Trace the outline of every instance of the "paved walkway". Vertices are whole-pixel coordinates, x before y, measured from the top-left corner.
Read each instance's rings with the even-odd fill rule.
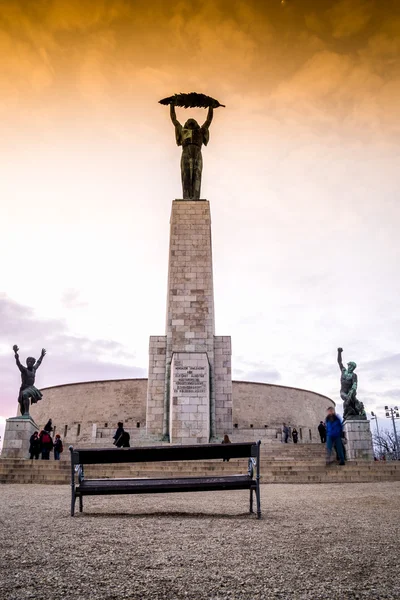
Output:
[[[68,486],[0,485],[0,595],[3,600],[49,599],[70,600],[152,599],[157,600],[216,600],[307,599],[313,600],[396,599],[400,597],[399,544],[400,482],[372,484],[280,485],[262,486],[262,522],[248,515],[248,494],[244,492],[229,492],[90,498],[83,499],[85,512],[73,519],[69,517],[69,490]]]

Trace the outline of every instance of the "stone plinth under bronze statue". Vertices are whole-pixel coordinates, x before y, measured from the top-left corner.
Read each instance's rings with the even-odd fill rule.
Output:
[[[372,438],[370,426],[370,421],[365,419],[359,420],[354,418],[349,420],[344,421],[343,428],[346,441],[346,450],[347,460],[368,460],[372,461],[374,457]]]

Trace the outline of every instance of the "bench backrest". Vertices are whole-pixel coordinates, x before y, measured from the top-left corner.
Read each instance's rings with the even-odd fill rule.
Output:
[[[158,462],[193,460],[223,459],[230,458],[252,458],[259,459],[259,452],[260,442],[247,443],[211,444],[181,445],[171,445],[144,447],[126,448],[115,448],[99,449],[95,448],[81,449],[75,449],[70,446],[72,464],[100,464],[123,463]]]

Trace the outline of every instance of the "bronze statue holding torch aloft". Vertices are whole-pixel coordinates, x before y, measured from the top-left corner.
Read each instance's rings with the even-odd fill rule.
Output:
[[[218,101],[203,94],[191,93],[187,94],[178,94],[160,101],[161,104],[170,105],[170,116],[175,129],[176,144],[182,147],[181,170],[182,187],[183,191],[183,199],[192,200],[196,200],[200,199],[202,169],[203,165],[201,148],[203,144],[207,145],[209,141],[209,128],[213,118],[213,109],[222,106]],[[194,107],[201,107],[208,108],[208,113],[205,121],[201,127],[196,120],[191,118],[187,120],[183,126],[177,119],[175,107],[180,106],[185,108]]]
[[[343,348],[339,347],[337,351],[338,352],[337,359],[341,374],[341,386],[340,395],[343,402],[343,420],[349,420],[353,419],[362,420],[366,420],[366,415],[363,402],[359,401],[357,397],[358,378],[356,373],[354,372],[357,366],[355,362],[350,361],[347,365],[347,369],[343,366],[342,358]]]

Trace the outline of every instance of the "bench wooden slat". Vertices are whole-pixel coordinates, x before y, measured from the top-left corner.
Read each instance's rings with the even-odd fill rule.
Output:
[[[162,493],[179,492],[185,492],[206,491],[234,489],[246,489],[255,488],[255,481],[247,475],[236,475],[238,476],[214,477],[155,479],[96,479],[84,480],[76,489],[77,494],[88,495],[94,495],[111,494],[113,495],[124,494]]]
[[[212,444],[190,445],[175,445],[147,447],[123,448],[105,448],[73,449],[72,458],[74,464],[102,464],[138,462],[164,462],[169,461],[221,459],[226,458],[247,458],[254,455],[257,450],[256,443],[251,443]]]

